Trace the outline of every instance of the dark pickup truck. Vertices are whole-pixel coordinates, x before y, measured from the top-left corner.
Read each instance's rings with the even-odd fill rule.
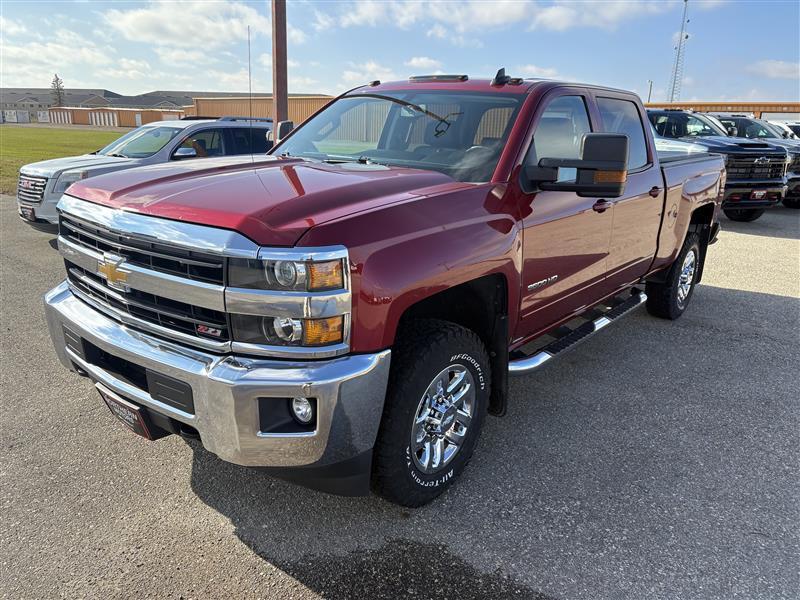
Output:
[[[762,141],[730,136],[734,131],[726,131],[718,121],[705,115],[687,111],[667,109],[648,109],[648,116],[658,135],[663,137],[688,141],[705,146],[711,152],[725,156],[726,161],[727,179],[723,202],[723,210],[727,217],[734,221],[754,221],[764,214],[765,209],[778,205],[786,195],[788,155],[784,148]]]
[[[766,142],[772,145],[785,148],[789,154],[790,160],[787,173],[787,191],[782,201],[785,207],[796,209],[800,208],[800,139],[786,139],[776,125],[763,120],[737,115],[713,115],[727,127],[736,128],[739,136]]]
[[[172,433],[198,438],[207,450],[232,463],[271,468],[284,477],[343,495],[374,492],[403,505],[418,506],[438,496],[463,472],[476,446],[485,414],[505,414],[509,376],[533,373],[642,304],[655,316],[675,320],[687,309],[718,228],[717,220],[725,174],[723,158],[707,153],[659,160],[643,105],[634,93],[587,85],[509,78],[501,72],[492,80],[472,80],[464,76],[432,76],[391,83],[372,82],[334,100],[277,144],[269,157],[215,159],[128,170],[75,183],[61,199],[58,247],[65,261],[67,279],[45,296],[48,327],[62,365],[91,379],[114,414],[136,433],[153,439]],[[624,370],[624,353],[608,366]],[[275,128],[282,137],[288,122]]]

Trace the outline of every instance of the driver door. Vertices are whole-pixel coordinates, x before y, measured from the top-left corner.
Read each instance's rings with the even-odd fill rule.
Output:
[[[520,318],[516,338],[520,339],[543,329],[569,315],[593,304],[607,293],[604,286],[613,224],[613,204],[598,203],[598,198],[581,197],[572,192],[556,191],[531,191],[523,196],[523,262]],[[525,160],[526,164],[537,164],[541,158],[580,158],[582,136],[594,130],[588,109],[592,100],[588,95],[570,90],[544,100],[545,107],[536,121],[533,139]],[[559,180],[575,179],[575,169],[560,169]]]

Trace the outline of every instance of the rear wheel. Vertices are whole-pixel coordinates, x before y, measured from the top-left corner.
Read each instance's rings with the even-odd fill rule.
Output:
[[[730,220],[740,222],[751,222],[756,220],[764,214],[765,210],[763,209],[725,209],[724,213]]]
[[[785,198],[781,201],[785,206],[789,208],[796,209],[800,208],[800,197],[794,197],[790,198]]]
[[[490,384],[489,360],[484,345],[475,333],[458,325],[440,320],[426,319],[414,322],[401,333],[392,355],[392,371],[381,424],[374,449],[372,486],[374,491],[388,500],[406,506],[420,506],[430,501],[446,490],[465,468],[475,448],[488,404]]]
[[[646,289],[647,298],[646,307],[649,313],[655,316],[673,320],[679,318],[686,309],[693,294],[699,270],[700,260],[700,239],[697,233],[689,233],[680,252],[668,272],[664,282],[646,282]]]

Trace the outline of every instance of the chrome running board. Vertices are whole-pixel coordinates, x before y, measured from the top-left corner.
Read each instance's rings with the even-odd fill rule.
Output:
[[[648,299],[643,291],[633,288],[631,295],[628,299],[617,299],[616,303],[612,304],[610,309],[595,318],[584,323],[574,329],[566,330],[559,338],[530,355],[526,355],[520,352],[511,353],[509,363],[509,375],[524,375],[532,372],[540,368],[556,357],[572,349],[602,329],[639,307]],[[594,310],[587,313],[595,316],[598,312]]]

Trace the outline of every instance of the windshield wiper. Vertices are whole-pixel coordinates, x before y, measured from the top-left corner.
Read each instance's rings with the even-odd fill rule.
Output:
[[[109,153],[111,154],[107,154],[107,156],[125,158],[129,158],[128,156],[118,153]]]
[[[365,164],[374,164],[386,166],[382,163],[366,156],[361,156],[357,157],[346,155],[332,155],[328,154],[326,158],[321,160],[324,162],[330,164],[352,163]]]

